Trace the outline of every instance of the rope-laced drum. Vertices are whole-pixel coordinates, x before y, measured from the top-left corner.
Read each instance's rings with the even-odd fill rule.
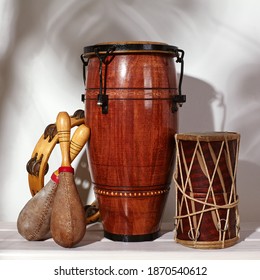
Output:
[[[202,133],[176,134],[176,168],[174,176],[176,187],[176,197],[175,238],[177,242],[189,247],[200,248],[222,248],[231,246],[235,244],[239,238],[239,226],[238,197],[236,187],[236,177],[239,147],[240,135],[236,133],[226,132],[216,132],[212,133]]]

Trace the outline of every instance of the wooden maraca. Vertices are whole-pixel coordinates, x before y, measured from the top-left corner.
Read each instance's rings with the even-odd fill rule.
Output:
[[[17,222],[17,228],[19,233],[27,240],[32,241],[43,240],[50,237],[50,221],[53,203],[58,183],[58,169],[52,175],[50,181],[33,197],[28,201],[21,211],[18,217]],[[71,161],[73,161],[86,143],[89,137],[90,133],[90,129],[82,123],[76,130],[72,137],[70,144],[70,157]]]
[[[74,170],[71,165],[69,149],[70,137],[70,120],[69,115],[65,112],[60,112],[57,117],[56,124],[59,140],[62,158],[62,163],[59,169],[59,182],[54,199],[51,217],[50,228],[52,237],[56,243],[63,247],[72,247],[79,242],[84,236],[86,229],[85,216],[85,212],[78,192],[74,180]]]

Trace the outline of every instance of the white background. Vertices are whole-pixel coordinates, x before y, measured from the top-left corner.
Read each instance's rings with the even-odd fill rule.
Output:
[[[241,141],[237,179],[237,186],[240,199],[240,213],[242,221],[260,221],[260,147],[260,15],[260,2],[256,0],[128,0],[47,0],[43,1],[29,0],[0,0],[0,129],[1,136],[0,147],[0,221],[16,221],[19,211],[31,197],[27,180],[27,173],[25,167],[39,138],[48,124],[55,122],[58,111],[66,111],[71,114],[77,109],[83,109],[84,105],[80,100],[81,94],[85,92],[82,77],[82,66],[80,58],[84,46],[107,41],[125,41],[142,40],[159,41],[178,46],[185,51],[185,75],[183,83],[183,91],[187,96],[187,102],[180,111],[180,132],[218,130],[235,131],[241,133]],[[86,156],[83,151],[74,164],[76,171],[76,181],[79,186],[83,201],[90,194],[86,161]],[[173,222],[174,210],[174,193],[172,187],[163,221]],[[51,156],[50,168],[54,171],[60,164],[60,149],[55,149]],[[44,178],[48,180],[51,172]]]

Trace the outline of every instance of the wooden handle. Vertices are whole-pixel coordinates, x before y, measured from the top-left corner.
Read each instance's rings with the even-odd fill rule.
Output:
[[[62,161],[61,166],[64,167],[64,166],[69,167],[71,166],[70,153],[70,133],[71,123],[70,118],[67,112],[60,112],[57,117],[56,122],[57,129],[59,141],[62,157]]]
[[[85,145],[89,138],[90,132],[90,128],[83,124],[81,124],[76,130],[74,133],[70,142],[70,162],[71,162],[75,159],[82,149],[84,145]],[[54,178],[58,176],[59,172],[58,168],[54,173]],[[56,181],[57,181],[57,179],[53,180]]]
[[[77,128],[72,137],[70,144],[70,156],[71,162],[74,160],[81,150],[88,140],[89,139],[90,131],[89,127],[85,126],[87,125],[82,124]]]

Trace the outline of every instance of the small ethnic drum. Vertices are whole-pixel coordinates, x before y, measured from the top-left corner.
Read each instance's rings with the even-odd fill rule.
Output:
[[[240,225],[238,209],[238,197],[236,187],[236,176],[240,138],[239,134],[231,132],[215,132],[211,133],[202,133],[176,134],[176,167],[174,177],[176,188],[176,206],[175,229],[175,238],[177,242],[183,245],[195,248],[225,248],[233,245],[239,240],[239,229]]]
[[[129,242],[153,240],[158,236],[161,218],[172,178],[175,156],[175,147],[174,138],[177,131],[177,113],[178,103],[185,103],[185,96],[181,94],[180,85],[182,80],[184,52],[176,47],[161,43],[147,42],[114,42],[94,45],[85,47],[82,57],[86,91],[83,97],[86,102],[86,123],[91,129],[91,135],[87,147],[87,155],[91,177],[98,202],[105,236],[112,240]],[[181,63],[181,72],[179,85],[177,86],[174,58]]]

